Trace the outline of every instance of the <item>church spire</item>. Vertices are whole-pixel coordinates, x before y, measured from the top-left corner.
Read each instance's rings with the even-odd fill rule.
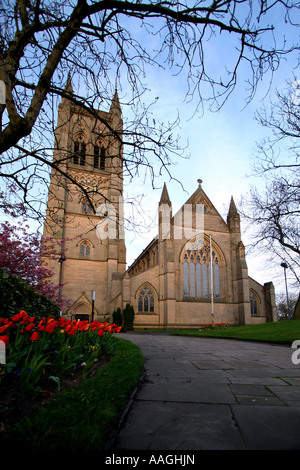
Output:
[[[66,91],[71,94],[73,94],[73,90],[71,76],[71,71],[70,69],[68,76],[65,88],[65,92]]]
[[[234,200],[233,196],[231,196],[230,206],[229,209],[228,216],[231,215],[238,215],[238,213]]]
[[[66,109],[66,112],[68,112],[67,109],[68,110],[71,103],[67,96],[73,96],[73,90],[71,76],[71,71],[70,69],[68,76],[64,90],[64,91],[66,94],[67,95],[62,97],[61,105]]]
[[[110,109],[110,113],[115,113],[121,115],[121,107],[118,95],[117,89],[116,88],[114,95],[114,96],[111,103]]]
[[[233,196],[231,196],[230,206],[229,209],[227,217],[227,223],[231,231],[240,231],[240,217],[234,201]]]
[[[170,206],[172,205],[169,196],[167,189],[166,183],[164,183],[164,184],[159,205],[166,204]]]

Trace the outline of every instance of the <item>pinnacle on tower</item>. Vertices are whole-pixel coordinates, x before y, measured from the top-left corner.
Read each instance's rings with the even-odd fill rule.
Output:
[[[110,107],[110,111],[111,113],[113,112],[117,113],[121,115],[121,107],[118,95],[117,89],[116,88],[112,102]]]
[[[73,94],[73,90],[71,76],[71,71],[69,71],[69,72],[65,88],[65,92],[66,91],[71,94]]]
[[[239,215],[234,201],[233,196],[231,196],[230,206],[229,209],[228,216],[237,216]]]
[[[170,206],[172,205],[168,193],[166,183],[164,183],[164,184],[159,205],[166,204]]]
[[[231,196],[230,206],[229,209],[227,217],[227,223],[229,227],[231,230],[234,229],[238,231],[239,231],[239,229],[240,217],[234,201],[233,196]]]

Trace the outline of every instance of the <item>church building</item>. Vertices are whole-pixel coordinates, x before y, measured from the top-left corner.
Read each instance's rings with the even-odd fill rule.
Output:
[[[214,323],[228,323],[232,325],[263,323],[277,320],[274,288],[271,281],[261,285],[249,276],[243,243],[241,239],[240,218],[232,197],[230,203],[226,222],[220,215],[203,189],[201,179],[195,185],[195,191],[178,212],[173,214],[172,203],[165,183],[158,206],[158,234],[136,258],[133,264],[127,268],[122,206],[123,182],[122,114],[117,91],[108,112],[96,111],[92,114],[64,97],[59,107],[53,161],[57,166],[52,171],[43,237],[58,240],[61,251],[59,261],[52,259],[46,260],[54,273],[52,281],[61,286],[61,295],[70,300],[70,305],[61,312],[69,318],[108,321],[112,321],[112,313],[118,308],[123,309],[127,303],[134,307],[135,315],[134,328],[175,328],[198,327],[203,324]],[[65,89],[72,95],[72,85],[69,79]]]

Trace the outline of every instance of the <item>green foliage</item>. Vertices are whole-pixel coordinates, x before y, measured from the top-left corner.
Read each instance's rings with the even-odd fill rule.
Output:
[[[8,275],[3,269],[0,269],[0,297],[1,301],[0,306],[0,317],[4,318],[8,318],[12,316],[17,312],[24,309],[29,315],[35,315],[35,317],[40,319],[44,317],[52,317],[59,318],[59,307],[53,302],[44,296],[36,292],[33,288],[28,286],[26,282],[15,276]]]
[[[126,304],[125,308],[123,311],[123,328],[125,331],[133,329],[134,317],[135,314],[133,306],[129,304]]]
[[[117,310],[114,310],[113,315],[113,323],[114,323],[119,326],[122,326],[123,322],[123,318],[122,313],[120,308],[118,306]]]

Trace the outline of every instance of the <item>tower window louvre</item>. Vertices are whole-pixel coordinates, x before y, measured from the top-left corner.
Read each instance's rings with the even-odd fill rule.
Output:
[[[74,148],[73,163],[75,164],[79,164],[79,162],[81,166],[84,166],[85,165],[86,157],[86,145],[84,141],[83,142],[82,137],[79,137],[74,143]]]
[[[104,170],[105,168],[105,148],[103,147],[101,147],[100,156],[100,169]]]
[[[106,169],[105,168],[105,149],[104,147],[100,147],[97,145],[95,145],[94,148],[94,168],[98,168],[102,170]]]
[[[81,144],[80,155],[80,165],[83,166],[85,165],[86,153],[86,145],[83,141]]]

